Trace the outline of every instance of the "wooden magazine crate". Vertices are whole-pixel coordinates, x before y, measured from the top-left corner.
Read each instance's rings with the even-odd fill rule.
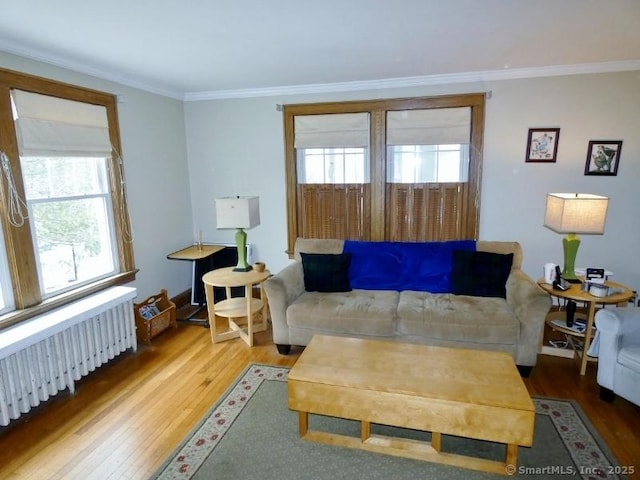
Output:
[[[151,296],[139,303],[134,303],[134,311],[136,327],[136,332],[138,340],[146,343],[150,343],[152,339],[170,327],[177,328],[176,317],[176,305],[168,299],[167,289],[162,289],[160,293]]]

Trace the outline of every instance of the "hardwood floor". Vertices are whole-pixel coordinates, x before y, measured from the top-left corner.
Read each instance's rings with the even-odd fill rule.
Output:
[[[201,326],[180,323],[178,330],[171,330],[155,338],[151,346],[140,345],[137,353],[127,353],[78,382],[75,395],[63,392],[7,427],[0,429],[0,479],[146,479],[154,472],[243,369],[251,362],[288,366],[293,366],[301,350],[295,347],[290,356],[278,355],[268,331],[256,335],[256,346],[250,348],[239,339],[212,345],[208,329]],[[632,465],[640,469],[640,408],[618,397],[611,405],[600,401],[595,380],[595,365],[590,365],[584,378],[579,376],[577,364],[573,360],[541,355],[532,375],[524,381],[532,395],[576,399],[622,465]],[[632,478],[640,478],[637,472]]]

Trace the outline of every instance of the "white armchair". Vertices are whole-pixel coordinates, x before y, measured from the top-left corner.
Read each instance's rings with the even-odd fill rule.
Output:
[[[601,398],[610,401],[618,395],[637,405],[640,405],[640,308],[610,308],[600,310],[596,313],[595,320],[597,331],[596,339],[598,360],[597,381],[601,388],[600,393]]]

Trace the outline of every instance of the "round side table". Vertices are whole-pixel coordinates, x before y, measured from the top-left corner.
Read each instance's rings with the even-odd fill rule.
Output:
[[[265,330],[267,325],[266,304],[266,297],[263,287],[263,282],[271,275],[267,269],[261,272],[254,270],[246,272],[239,272],[233,271],[234,267],[227,267],[208,272],[202,278],[205,290],[212,342],[216,343],[239,337],[246,342],[249,346],[253,346],[253,333]],[[217,331],[216,316],[228,318],[228,329],[221,332]],[[214,287],[225,287],[226,298],[216,303],[214,299]],[[244,297],[231,297],[231,287],[244,287],[245,291]],[[252,298],[253,285],[260,285],[260,298]],[[256,316],[260,317],[258,321],[254,321]]]
[[[546,283],[542,280],[537,282],[541,288],[551,295],[560,298],[584,303],[586,306],[586,324],[584,332],[578,332],[565,328],[549,325],[552,327],[564,333],[575,337],[584,338],[584,342],[582,352],[576,351],[574,352],[580,356],[580,375],[584,375],[586,371],[587,360],[587,352],[590,346],[592,340],[596,305],[614,305],[625,306],[633,295],[633,291],[624,285],[614,282],[606,281],[605,286],[616,289],[620,289],[621,293],[615,293],[605,297],[597,297],[582,289],[582,284],[572,284],[568,290],[563,291],[558,289],[554,289],[551,284]]]

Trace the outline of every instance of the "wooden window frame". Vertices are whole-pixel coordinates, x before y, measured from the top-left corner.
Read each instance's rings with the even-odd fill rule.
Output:
[[[11,89],[17,89],[106,107],[110,140],[115,152],[109,163],[109,180],[118,256],[119,272],[103,279],[43,300],[40,290],[31,228],[28,222],[19,227],[13,226],[8,220],[6,184],[0,191],[0,214],[6,249],[6,253],[13,291],[15,310],[0,316],[0,329],[27,319],[111,286],[124,284],[135,280],[136,269],[134,260],[132,240],[128,234],[131,230],[126,198],[122,185],[124,180],[120,155],[121,146],[117,110],[117,100],[114,95],[5,69],[0,69],[0,149],[8,156],[17,194],[24,200],[25,196],[15,126],[12,118]]]
[[[386,112],[390,110],[402,110],[440,108],[471,107],[471,122],[468,181],[469,185],[468,197],[464,220],[466,232],[472,232],[470,236],[477,240],[480,211],[480,193],[482,161],[485,93],[480,93],[415,98],[411,98],[287,105],[284,105],[285,163],[287,194],[287,223],[288,229],[287,252],[292,258],[295,242],[300,232],[298,216],[299,202],[298,198],[296,153],[294,146],[294,116],[301,115],[368,112],[370,116],[370,143],[369,148],[371,188],[370,201],[371,214],[370,229],[366,236],[371,240],[378,241],[385,240],[386,232],[386,144],[385,140],[386,124]]]

